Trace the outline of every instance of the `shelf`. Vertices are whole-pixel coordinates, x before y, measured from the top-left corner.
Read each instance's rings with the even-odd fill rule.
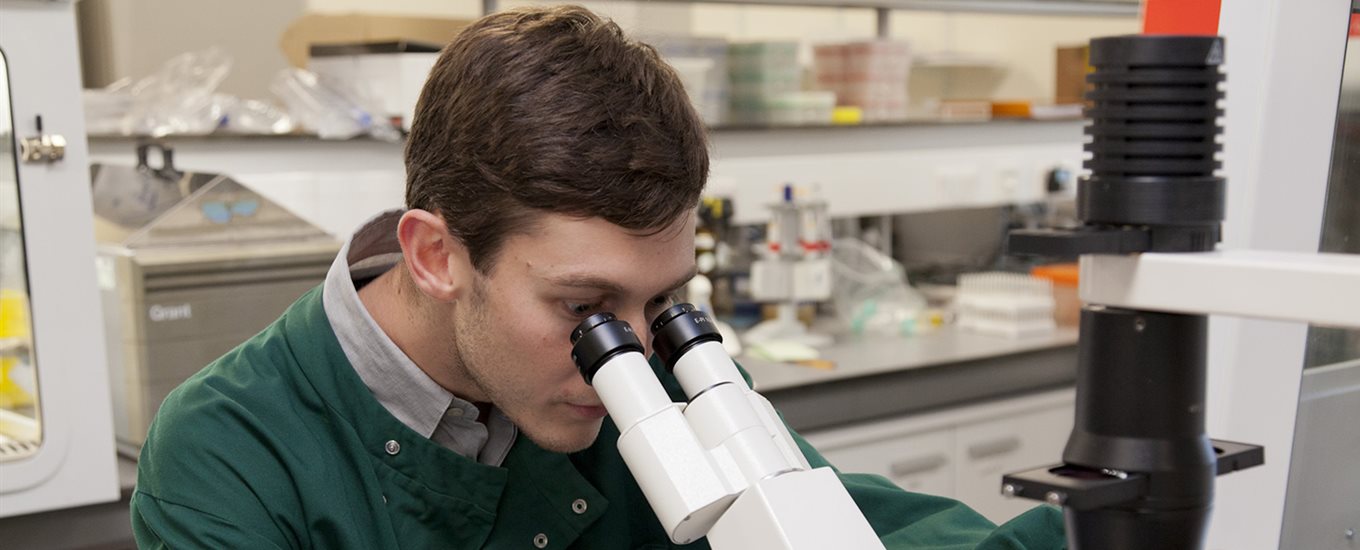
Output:
[[[839,124],[764,125],[758,124],[723,124],[710,126],[708,130],[712,133],[763,131],[773,132],[786,131],[825,130],[854,131],[858,129],[947,127],[952,126],[1009,125],[1037,124],[1066,121],[1080,121],[1081,117],[1059,118],[997,118],[985,120],[910,119],[905,121],[864,123],[847,125]],[[232,141],[238,140],[330,142],[334,143],[355,142],[382,142],[366,135],[342,140],[321,139],[314,134],[304,133],[276,134],[246,134],[222,132],[220,133],[172,135],[155,137],[112,134],[92,134],[87,137],[92,141],[112,142],[123,141]]]
[[[717,128],[710,133],[711,165],[708,189],[711,195],[732,198],[735,211],[734,224],[764,224],[768,215],[767,205],[783,183],[820,186],[835,218],[1024,204],[1043,200],[1046,173],[1056,165],[1076,170],[1082,163],[1083,121],[1073,120],[995,120],[987,122],[912,122],[882,125],[777,127],[759,126]],[[263,137],[216,135],[171,139],[179,166],[230,175],[333,234],[347,239],[353,228],[379,210],[404,205],[405,168],[401,144],[367,139],[331,141],[309,136]],[[132,137],[90,138],[90,162],[129,165],[135,162]]]
[[[854,8],[949,12],[969,12],[1038,15],[1100,16],[1137,17],[1140,12],[1140,4],[1136,1],[1098,0],[880,0],[676,0],[682,3],[705,3],[751,5]]]
[[[854,8],[874,9],[883,11],[894,10],[989,13],[1035,15],[1134,17],[1140,16],[1140,2],[1136,0],[651,0],[675,3],[699,3],[807,7]],[[483,13],[490,13],[498,10],[498,0],[482,0]],[[880,35],[886,35],[886,23],[880,21]]]

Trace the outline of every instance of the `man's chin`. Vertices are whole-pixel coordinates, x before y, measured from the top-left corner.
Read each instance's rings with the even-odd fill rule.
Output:
[[[599,434],[602,421],[596,420],[591,423],[589,427],[576,426],[568,427],[555,426],[542,432],[520,426],[521,433],[541,448],[553,452],[566,454],[578,452],[586,449],[593,445]]]

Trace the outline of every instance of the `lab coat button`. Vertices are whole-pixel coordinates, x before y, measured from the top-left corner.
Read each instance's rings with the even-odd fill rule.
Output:
[[[587,502],[583,499],[576,499],[572,504],[572,509],[577,515],[582,514],[586,512],[588,508]]]
[[[400,451],[400,444],[395,440],[390,440],[386,442],[386,443],[384,448],[389,455],[397,455]]]
[[[542,549],[547,547],[548,543],[548,539],[546,535],[542,533],[540,533],[535,536],[533,540],[535,547]]]

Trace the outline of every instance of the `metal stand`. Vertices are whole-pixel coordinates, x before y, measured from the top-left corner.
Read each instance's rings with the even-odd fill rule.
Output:
[[[1215,476],[1264,463],[1260,446],[1210,440],[1205,434],[1205,397],[1207,317],[1090,305],[1082,312],[1075,426],[1063,455],[1064,464],[1004,476],[1002,490],[1005,495],[1046,501],[1065,508],[1069,545],[1074,550],[1201,549],[1208,526]],[[1012,252],[1043,255],[1134,254],[1145,252],[1206,252],[1217,245],[1224,209],[1224,179],[1213,174],[1221,163],[1217,161],[1223,56],[1223,41],[1218,37],[1126,36],[1091,41],[1091,84],[1087,151],[1093,155],[1085,164],[1092,174],[1079,183],[1079,213],[1085,227],[1078,229],[1012,232],[1010,245]]]

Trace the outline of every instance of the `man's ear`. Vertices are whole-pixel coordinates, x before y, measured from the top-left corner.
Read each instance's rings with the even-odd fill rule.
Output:
[[[434,213],[418,209],[410,209],[402,215],[397,228],[397,235],[403,254],[406,268],[416,286],[429,297],[441,302],[453,302],[465,296],[472,289],[474,271],[468,251],[462,242],[450,234],[443,219]]]

